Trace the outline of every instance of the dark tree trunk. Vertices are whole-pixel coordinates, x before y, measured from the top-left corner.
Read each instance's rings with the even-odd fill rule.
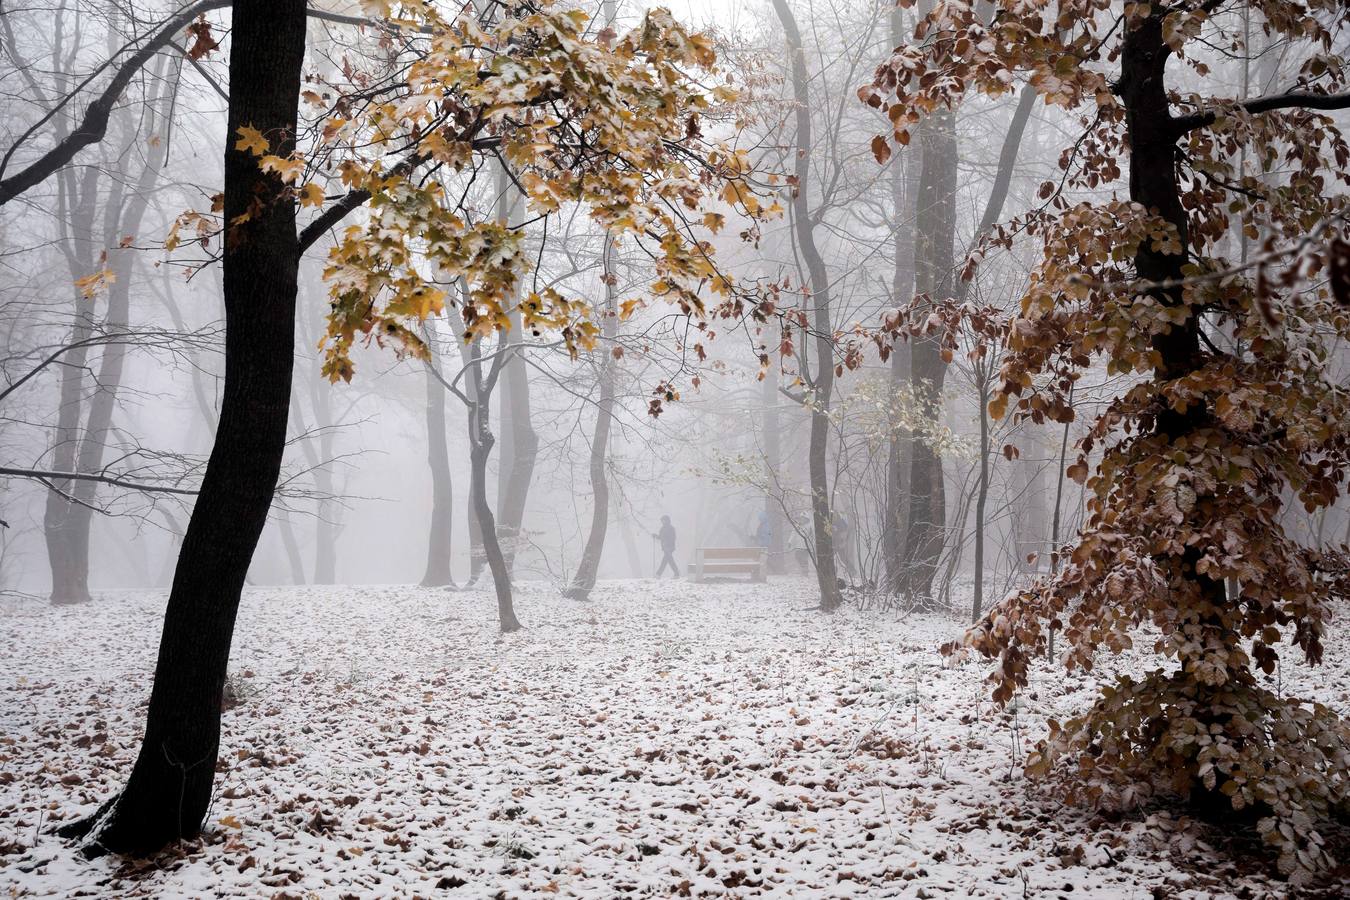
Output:
[[[1126,33],[1122,46],[1121,77],[1116,89],[1125,107],[1128,140],[1130,144],[1129,183],[1131,199],[1176,228],[1180,245],[1177,253],[1169,253],[1155,247],[1152,241],[1142,241],[1134,259],[1136,276],[1147,284],[1171,284],[1148,291],[1163,307],[1184,308],[1182,282],[1190,249],[1189,232],[1176,175],[1178,131],[1169,108],[1165,72],[1170,52],[1163,38],[1164,10],[1136,21]],[[1152,345],[1161,360],[1153,375],[1162,382],[1183,378],[1200,368],[1204,361],[1200,344],[1200,319],[1193,307],[1185,320],[1153,338]],[[1209,410],[1199,403],[1191,403],[1183,413],[1167,408],[1158,415],[1155,428],[1174,442],[1185,437],[1210,416]],[[1226,603],[1225,583],[1193,572],[1205,548],[1188,547],[1182,563],[1189,568],[1199,591],[1220,611]],[[1200,624],[1209,632],[1225,628],[1217,613]],[[1222,643],[1223,637],[1196,637],[1200,640]]]
[[[608,447],[615,395],[614,360],[610,353],[617,335],[618,313],[613,280],[613,245],[610,236],[606,233],[603,269],[605,274],[606,296],[602,325],[601,356],[598,369],[599,393],[596,421],[591,443],[589,472],[593,495],[593,513],[589,535],[572,584],[564,594],[571,599],[587,600],[595,584],[607,534],[610,501],[607,477]]]
[[[773,0],[773,5],[784,29],[789,54],[796,124],[795,183],[792,189],[791,208],[795,237],[808,271],[809,300],[812,307],[815,364],[813,373],[802,372],[803,379],[808,379],[810,419],[808,462],[811,492],[816,571],[821,597],[821,609],[828,612],[839,608],[843,599],[838,580],[834,546],[827,456],[834,371],[834,343],[828,273],[815,241],[814,224],[809,203],[810,156],[812,149],[811,111],[804,51],[796,20],[785,0]]]
[[[451,570],[451,543],[453,524],[453,486],[449,464],[449,456],[446,432],[445,390],[429,372],[426,378],[426,418],[428,438],[428,461],[432,477],[432,509],[426,568],[421,583],[425,588],[454,585]]]
[[[477,345],[469,345],[457,340],[462,365],[465,370],[463,396],[467,412],[467,426],[470,439],[470,501],[466,508],[467,518],[467,530],[470,546],[470,571],[465,587],[474,587],[482,574],[486,558],[478,508],[473,499],[474,489],[474,478],[472,464],[473,435],[477,426],[477,406],[480,400],[480,383],[482,379],[479,365],[474,361],[478,358]]]
[[[948,109],[930,115],[922,131],[922,164],[918,202],[918,222],[915,255],[915,291],[938,301],[951,294],[954,260],[955,200],[958,178],[955,115]],[[946,537],[946,502],[942,459],[927,442],[913,441],[910,448],[909,509],[904,561],[905,581],[903,593],[924,602],[931,602],[933,581]],[[921,407],[941,416],[946,369],[938,336],[920,336],[911,341],[911,384]]]
[[[298,255],[294,202],[278,177],[261,172],[256,159],[235,148],[236,131],[247,124],[260,130],[283,157],[293,149],[305,38],[304,0],[235,0],[230,61],[230,99],[225,156],[224,218],[228,222],[252,210],[252,219],[235,226],[227,236],[223,261],[226,327],[225,378],[217,436],[181,551],[166,612],[142,747],[125,789],[90,819],[62,831],[69,836],[89,835],[92,852],[147,853],[199,832],[208,807],[219,746],[222,693],[241,590],[272,500],[284,450],[292,370]]]
[[[476,399],[469,406],[469,436],[471,471],[470,501],[482,540],[484,558],[492,576],[497,600],[500,630],[505,634],[522,628],[513,608],[511,575],[497,538],[495,523],[486,489],[487,483],[486,468],[495,440],[490,428],[489,414],[491,397],[490,380],[485,381],[481,376],[480,348],[476,340],[470,347],[471,380],[476,383],[473,395]]]

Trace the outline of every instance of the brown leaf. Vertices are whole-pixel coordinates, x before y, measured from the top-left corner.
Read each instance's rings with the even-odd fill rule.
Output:
[[[880,164],[885,164],[889,159],[891,155],[891,151],[888,140],[887,142],[884,137],[878,135],[873,137],[871,144],[871,149],[876,161]]]
[[[202,14],[197,21],[189,25],[186,30],[193,40],[187,51],[190,58],[197,61],[214,50],[220,46],[211,36],[211,25]]]

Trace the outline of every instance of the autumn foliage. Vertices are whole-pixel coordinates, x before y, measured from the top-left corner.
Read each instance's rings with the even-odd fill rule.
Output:
[[[1000,661],[993,678],[995,699],[1009,702],[1055,631],[1062,633],[1059,661],[1069,669],[1091,670],[1098,651],[1121,652],[1142,637],[1162,659],[1143,678],[1120,678],[1085,714],[1053,727],[1028,763],[1031,774],[1065,779],[1074,798],[1103,807],[1130,808],[1160,794],[1173,794],[1251,815],[1287,874],[1302,880],[1332,865],[1318,825],[1350,804],[1350,729],[1328,708],[1280,695],[1265,678],[1290,651],[1315,665],[1334,601],[1347,595],[1346,560],[1342,553],[1301,544],[1286,526],[1292,503],[1316,513],[1341,496],[1350,455],[1350,397],[1332,370],[1334,345],[1350,337],[1350,321],[1328,250],[1346,239],[1349,148],[1326,110],[1347,106],[1345,61],[1333,52],[1335,29],[1346,24],[1339,1],[1178,0],[1168,3],[1012,0],[983,4],[952,0],[938,4],[859,95],[890,118],[893,142],[907,143],[910,128],[933,110],[958,105],[969,90],[998,97],[1026,79],[1052,104],[1081,115],[1083,132],[1061,157],[1062,178],[1041,187],[1042,205],[996,232],[994,243],[1034,240],[1041,257],[1004,332],[1007,348],[991,411],[1039,421],[1072,421],[1069,389],[1090,369],[1110,375],[1121,389],[1092,423],[1069,474],[1089,488],[1088,519],[1055,574],[1008,598],[967,634],[965,646]],[[1302,66],[1278,94],[1248,99],[1213,85],[1204,47],[1245,54],[1244,35],[1297,48]]]
[[[557,335],[573,355],[592,346],[598,333],[590,299],[534,284],[525,228],[501,221],[471,195],[489,160],[498,160],[527,201],[529,223],[546,235],[549,215],[580,204],[598,229],[631,237],[648,250],[655,271],[648,293],[688,314],[703,316],[708,293],[735,307],[733,281],[715,267],[708,232],[721,228],[727,210],[755,217],[771,213],[748,183],[749,167],[744,152],[703,135],[703,117],[723,115],[737,92],[718,78],[710,38],[684,29],[665,9],[650,9],[636,27],[621,35],[598,26],[586,11],[546,1],[492,5],[488,19],[469,6],[448,19],[431,3],[369,4],[418,34],[416,55],[394,91],[375,102],[345,103],[325,124],[322,150],[335,164],[343,189],[368,196],[369,217],[343,230],[325,272],[332,299],[323,370],[333,379],[350,379],[353,342],[372,338],[417,353],[419,323],[453,304],[463,319],[466,340],[509,329],[511,312],[519,311],[526,332]]]

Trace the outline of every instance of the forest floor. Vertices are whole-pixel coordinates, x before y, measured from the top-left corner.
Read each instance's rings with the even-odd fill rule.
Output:
[[[440,896],[680,896],[1156,898],[1292,896],[1247,835],[1231,837],[1165,806],[1111,821],[1061,804],[1052,790],[1024,779],[1019,764],[1050,718],[1088,706],[1099,679],[1144,661],[1129,655],[1086,678],[1041,668],[1017,707],[999,711],[988,700],[984,663],[950,664],[935,649],[962,629],[953,617],[846,610],[829,618],[814,611],[811,584],[786,578],[761,586],[640,581],[602,583],[589,605],[566,601],[545,584],[522,584],[516,605],[526,630],[500,638],[489,594],[397,587],[250,589],[243,600],[233,655],[216,796],[204,838],[148,861],[84,860],[49,829],[90,809],[120,785],[136,753],[164,595],[110,592],[82,609],[11,600],[0,608],[0,894],[23,896],[305,897]],[[1282,689],[1321,699],[1350,714],[1350,640],[1329,639],[1324,670],[1285,665]],[[1347,896],[1350,880],[1311,896]]]

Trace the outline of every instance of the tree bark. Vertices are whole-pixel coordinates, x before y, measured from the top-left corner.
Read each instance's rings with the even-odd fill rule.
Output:
[[[915,258],[915,286],[917,293],[939,301],[951,293],[954,252],[958,152],[955,130],[955,115],[949,110],[941,110],[928,117],[921,132],[922,162],[918,201]],[[931,603],[933,581],[946,537],[945,489],[942,459],[927,442],[913,441],[910,445],[909,510],[903,569],[905,576],[903,593],[923,603]],[[915,398],[922,407],[941,415],[946,369],[938,335],[924,335],[911,340],[910,377]]]
[[[798,247],[807,267],[814,336],[815,368],[814,373],[802,372],[804,380],[809,378],[807,402],[810,410],[810,437],[808,454],[817,578],[823,612],[835,611],[843,601],[838,579],[834,547],[827,457],[834,372],[834,343],[828,273],[816,243],[809,201],[810,156],[812,148],[811,110],[804,50],[797,22],[785,0],[773,0],[773,5],[783,27],[790,57],[790,73],[795,109],[796,145],[794,174],[796,179],[791,198],[792,223]]]
[[[86,852],[152,853],[176,839],[198,835],[208,807],[219,745],[222,692],[241,591],[272,500],[284,450],[293,360],[298,258],[295,206],[285,185],[274,175],[261,172],[256,159],[235,148],[236,131],[247,124],[260,130],[283,157],[294,149],[301,67],[305,45],[304,0],[235,0],[230,59],[230,100],[225,154],[224,219],[229,222],[253,209],[252,218],[233,226],[226,239],[223,261],[226,329],[225,378],[217,436],[181,551],[166,612],[142,747],[125,789],[91,818],[62,830],[68,836],[90,835]]]
[[[1129,186],[1131,199],[1176,228],[1180,250],[1172,254],[1154,246],[1153,241],[1141,241],[1134,259],[1135,275],[1146,284],[1171,286],[1151,288],[1148,292],[1162,306],[1172,308],[1184,307],[1182,283],[1190,250],[1188,222],[1177,181],[1177,143],[1184,126],[1171,116],[1165,74],[1170,51],[1163,37],[1164,10],[1134,21],[1126,32],[1122,45],[1120,80],[1115,88],[1125,107],[1127,134],[1130,147]],[[1184,321],[1151,339],[1160,361],[1153,375],[1157,381],[1181,379],[1201,368],[1204,361],[1200,344],[1200,317],[1192,307]],[[1211,412],[1200,403],[1191,403],[1184,412],[1164,408],[1157,416],[1155,429],[1174,443],[1184,437],[1207,419]],[[1183,555],[1183,567],[1189,570],[1200,594],[1214,610],[1223,610],[1226,598],[1224,582],[1194,572],[1205,548],[1189,547]],[[1195,639],[1223,644],[1227,638],[1215,635],[1226,627],[1216,613],[1198,623],[1209,634]]]

